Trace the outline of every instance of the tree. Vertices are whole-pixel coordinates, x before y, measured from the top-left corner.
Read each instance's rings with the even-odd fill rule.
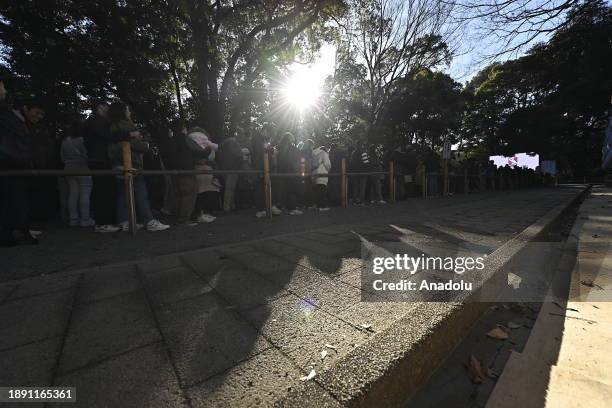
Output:
[[[51,0],[43,2],[26,0],[1,6],[0,34],[5,52],[5,64],[21,81],[22,88],[47,95],[65,111],[80,112],[85,107],[83,101],[93,96],[107,95],[123,99],[134,107],[138,118],[145,123],[158,124],[176,116],[191,119],[209,129],[215,139],[232,132],[249,116],[253,102],[253,89],[297,58],[307,58],[320,44],[329,31],[326,22],[331,16],[342,13],[344,5],[341,0],[261,0],[255,1],[145,0],[141,1],[109,0],[95,0],[84,2],[73,0]]]
[[[461,85],[446,74],[424,70],[411,77],[407,77],[397,81],[389,103],[384,112],[383,128],[389,140],[395,145],[405,145],[415,143],[432,148],[440,147],[446,137],[452,142],[457,142],[459,128],[465,107],[465,100]]]
[[[394,0],[351,0],[349,11],[344,21],[344,46],[354,51],[358,62],[363,64],[366,72],[367,90],[366,98],[367,108],[366,120],[370,135],[377,134],[381,115],[391,95],[395,82],[404,77],[410,77],[424,69],[432,69],[450,61],[451,53],[447,42],[451,34],[448,30],[448,22],[452,7],[443,3],[423,0],[398,1]]]
[[[542,40],[544,36],[550,35],[565,27],[569,21],[566,17],[567,12],[579,13],[596,3],[600,0],[554,0],[544,1],[522,0],[461,0],[455,3],[455,16],[460,23],[473,22],[482,39],[486,39],[497,45],[489,57],[495,59],[505,55],[516,55],[526,50],[534,41]]]
[[[464,124],[465,135],[474,144],[485,143],[494,153],[515,153],[519,151],[538,151],[546,157],[557,160],[561,166],[570,167],[576,175],[595,171],[598,166],[601,147],[601,135],[604,129],[609,108],[609,99],[612,92],[612,81],[608,73],[612,58],[612,8],[600,2],[595,2],[585,8],[581,6],[568,14],[568,22],[551,37],[550,41],[533,47],[527,55],[516,60],[490,66],[474,78],[468,86],[472,95]]]
[[[181,1],[181,21],[188,29],[189,35],[185,40],[191,44],[193,63],[189,72],[192,95],[196,101],[197,117],[218,135],[227,123],[226,132],[233,132],[243,116],[250,113],[252,91],[254,84],[264,76],[273,72],[273,67],[290,64],[297,56],[308,52],[309,47],[316,48],[320,45],[320,39],[326,32],[325,22],[329,17],[342,12],[344,3],[334,0],[264,1],[214,2],[210,3],[191,0]]]

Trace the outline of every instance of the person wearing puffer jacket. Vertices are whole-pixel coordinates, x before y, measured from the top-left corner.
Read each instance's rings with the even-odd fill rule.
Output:
[[[313,154],[313,163],[319,165],[313,168],[312,174],[318,175],[327,175],[332,167],[327,149],[323,146],[313,149],[312,156]],[[327,211],[329,210],[327,193],[328,177],[315,177],[315,196],[317,208],[321,211]]]

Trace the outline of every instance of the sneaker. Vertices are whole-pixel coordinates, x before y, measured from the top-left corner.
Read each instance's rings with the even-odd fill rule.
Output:
[[[34,238],[38,238],[39,237],[43,234],[42,231],[36,230],[29,230],[29,234]]]
[[[146,230],[151,232],[160,231],[166,230],[170,228],[170,226],[162,223],[156,219],[152,219],[154,220],[149,221],[146,226]]]
[[[211,215],[202,213],[197,219],[199,223],[208,223],[212,222],[216,220],[216,217],[215,217]]]
[[[90,219],[91,220],[80,221],[79,224],[80,227],[91,227],[95,225],[95,221]]]
[[[379,200],[378,203],[379,204],[387,204],[387,202],[383,200]]]
[[[328,207],[322,207],[324,208],[319,208],[319,211],[324,211],[322,212],[328,211],[331,209]]]
[[[295,209],[291,211],[290,210],[289,215],[302,215],[303,213],[302,211]]]
[[[256,212],[255,216],[257,217],[255,218],[265,218],[267,215],[266,211],[260,211]]]
[[[120,231],[122,228],[121,226],[113,225],[108,224],[110,225],[96,225],[94,231],[97,233],[111,233]]]
[[[119,224],[122,232],[129,232],[129,222],[127,221],[125,221]],[[137,231],[143,228],[145,226],[142,224],[136,224]]]
[[[277,216],[282,215],[282,210],[281,210],[277,207],[276,206],[272,206],[271,210],[272,214]]]

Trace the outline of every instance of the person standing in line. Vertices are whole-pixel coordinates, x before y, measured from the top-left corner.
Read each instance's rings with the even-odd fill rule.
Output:
[[[240,170],[242,165],[242,152],[240,146],[237,141],[235,136],[227,138],[221,143],[219,148],[218,163],[220,170]],[[226,213],[236,209],[236,189],[239,177],[239,174],[226,174],[224,178],[223,209]]]
[[[180,225],[191,227],[198,225],[197,221],[193,219],[194,212],[197,196],[197,184],[196,175],[190,175],[182,174],[173,176],[173,183],[176,189],[176,214],[177,220]],[[194,170],[198,157],[196,153],[187,146],[187,128],[184,122],[178,121],[172,125],[171,133],[173,134],[170,140],[167,162],[168,168],[175,170]]]
[[[27,177],[13,176],[9,177],[0,177],[0,246],[27,245],[38,244],[38,240],[30,233],[30,211],[29,182]],[[19,111],[12,109],[6,101],[6,91],[3,79],[0,77],[0,170],[27,170],[32,168],[32,155],[30,134],[24,117]]]
[[[321,146],[313,150],[313,165],[318,165],[313,170],[312,174],[319,175],[327,175],[331,168],[331,164],[328,152],[326,151],[325,147]],[[327,189],[328,183],[328,177],[315,177],[314,181],[315,183],[315,188],[316,204],[319,211],[327,211],[330,209],[328,203],[328,193]]]
[[[220,181],[212,174],[196,174],[197,186],[197,197],[195,205],[195,211],[198,215],[196,220],[200,223],[209,223],[215,221],[216,217],[211,213],[220,209]],[[214,170],[216,155],[219,146],[211,140],[207,132],[203,128],[195,127],[188,131],[187,139],[187,146],[195,152],[198,156],[195,166],[196,170],[210,171]]]
[[[90,216],[90,200],[93,184],[91,176],[67,176],[68,190],[68,200],[69,222],[70,226],[90,227],[95,225],[95,221]],[[61,146],[60,154],[65,170],[78,171],[89,171],[87,151],[84,145],[84,141],[82,133],[82,123],[76,119],[71,126]]]
[[[300,161],[300,152],[295,144],[295,138],[291,133],[287,132],[282,137],[279,143],[278,154],[278,173],[290,173],[295,174],[299,173]],[[298,188],[300,180],[295,177],[282,177],[280,185],[280,196],[289,215],[301,215],[304,213],[297,209],[297,202]]]
[[[300,152],[300,168],[299,172],[306,175],[311,174],[318,165],[313,155],[314,146],[314,142],[311,138],[299,143],[297,147]],[[312,209],[316,208],[314,196],[315,192],[314,193],[313,179],[310,177],[303,177],[299,180],[298,191],[298,206],[305,208]]]
[[[111,133],[109,115],[109,105],[101,99],[94,99],[91,104],[91,114],[85,122],[83,130],[84,145],[87,152],[89,169],[94,170],[111,170],[111,165],[108,154],[109,145],[121,141],[128,141],[132,138],[140,137],[139,131],[125,132],[118,129]],[[114,176],[102,175],[92,176],[93,183],[92,198],[92,208],[96,224],[94,230],[98,233],[107,233],[120,231],[122,229],[116,225],[116,182]]]
[[[262,132],[253,132],[250,143],[251,147],[250,151],[252,169],[262,172],[264,168],[264,155],[268,154],[270,165],[275,155],[275,151],[273,147],[267,143]],[[266,218],[265,197],[265,192],[263,176],[260,174],[254,178],[253,186],[256,211],[255,216],[258,218]],[[276,205],[272,205],[271,209],[272,215],[278,216],[282,214],[282,212]],[[270,197],[271,201],[274,197]]]
[[[152,232],[165,230],[171,227],[162,223],[153,217],[150,205],[147,188],[144,176],[140,175],[133,176],[134,198],[138,216],[143,220],[146,230]],[[131,119],[131,113],[129,107],[121,101],[116,101],[110,107],[109,112],[109,116],[111,123],[110,131],[128,133],[137,132],[136,126]],[[118,192],[117,197],[117,211],[119,224],[124,232],[129,231],[127,201],[123,176],[118,176],[117,185]],[[137,170],[142,170],[143,166],[143,154],[150,150],[149,144],[143,140],[142,136],[130,138],[132,167]],[[121,144],[118,142],[109,146],[109,156],[114,169],[123,170],[123,161]]]
[[[363,144],[359,143],[355,147],[350,156],[349,168],[349,172],[365,172],[369,163],[367,153],[363,148]],[[358,175],[356,176],[351,176],[349,179],[351,183],[352,191],[353,205],[365,205],[365,199],[367,183],[367,176]]]
[[[329,152],[329,156],[331,164],[330,173],[341,173],[342,167],[342,160],[347,158],[348,154],[345,146],[340,144],[332,143]],[[342,181],[340,177],[333,177],[328,180],[328,194],[332,205],[336,206],[341,204],[341,187]]]
[[[368,157],[364,161],[367,171],[374,172],[382,172],[382,164],[380,154],[375,145],[370,145],[364,153],[364,155]],[[386,204],[382,196],[381,175],[377,174],[367,176],[370,183],[370,189],[369,200],[371,204]]]

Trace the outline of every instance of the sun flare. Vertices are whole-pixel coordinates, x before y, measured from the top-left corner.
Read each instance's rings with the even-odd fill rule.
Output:
[[[294,74],[286,83],[282,89],[282,94],[288,104],[302,111],[312,108],[317,102],[321,94],[320,85],[316,79],[311,76],[308,72]]]

